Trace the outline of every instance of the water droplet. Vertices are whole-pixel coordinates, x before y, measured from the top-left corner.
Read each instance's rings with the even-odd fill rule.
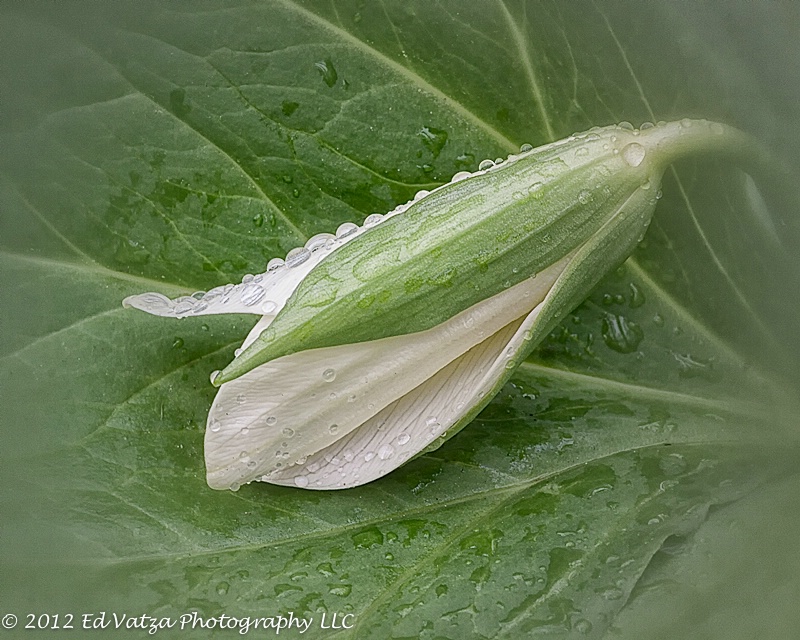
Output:
[[[394,455],[394,446],[387,444],[381,447],[378,452],[378,455],[381,460],[386,460],[390,458]]]
[[[684,128],[690,128],[693,124],[692,120],[688,118],[685,118],[681,120],[681,126]]]
[[[228,582],[223,581],[223,582],[218,583],[216,587],[216,591],[218,595],[225,595],[228,593],[230,586]]]
[[[407,444],[410,440],[411,439],[409,434],[405,433],[401,433],[397,438],[397,442],[399,445],[403,445]]]
[[[332,382],[336,376],[336,371],[332,368],[328,368],[323,371],[322,376],[324,381],[328,382]]]
[[[339,427],[337,424],[333,424],[328,427],[329,434],[334,435],[338,433]]]
[[[636,323],[629,321],[623,316],[608,313],[603,320],[602,327],[602,334],[605,342],[608,347],[620,353],[633,353],[638,347],[644,337],[644,332]]]
[[[423,126],[418,135],[422,141],[422,142],[430,151],[435,159],[438,157],[448,138],[447,131],[428,126]]]
[[[351,222],[347,222],[342,224],[337,228],[336,233],[337,238],[343,238],[349,236],[357,231],[359,227],[355,224]]]
[[[451,179],[451,183],[459,182],[468,178],[472,176],[471,172],[466,171],[462,171],[455,174]]]
[[[315,67],[319,72],[323,80],[327,86],[332,88],[336,83],[338,79],[338,74],[330,58],[327,58],[322,61],[316,62]]]
[[[220,370],[215,370],[211,372],[210,376],[210,380],[213,385],[215,380],[221,372]]]
[[[520,152],[522,153],[526,153],[532,150],[533,148],[531,144],[525,143],[520,146]]]
[[[641,291],[636,284],[631,282],[629,285],[630,293],[630,300],[629,304],[631,308],[637,308],[643,305],[646,300],[644,295]]]
[[[623,121],[619,123],[618,127],[629,131],[633,131],[634,129],[633,125],[629,122],[625,121]]]
[[[483,171],[487,170],[491,168],[495,165],[494,161],[490,159],[485,159],[480,162],[479,167],[479,171]]]
[[[370,451],[371,452],[367,452],[364,456],[364,460],[367,462],[371,461],[375,456],[375,453]]]
[[[293,437],[295,433],[293,429],[287,427],[282,430],[282,434],[286,437],[289,438]]]
[[[287,254],[285,262],[288,268],[292,268],[304,263],[311,255],[310,251],[304,247],[300,247],[293,249]]]
[[[248,283],[243,288],[241,294],[241,302],[246,306],[250,306],[260,301],[264,296],[266,292],[261,285],[253,283]]]
[[[366,218],[364,222],[364,227],[371,227],[376,225],[380,223],[383,219],[383,215],[377,213],[373,213]]]
[[[320,233],[311,237],[305,244],[305,248],[312,252],[325,248],[330,248],[335,238],[334,234],[326,233]]]
[[[635,142],[627,145],[623,148],[621,154],[626,163],[632,167],[637,167],[641,165],[646,155],[646,149],[641,145]]]
[[[220,421],[216,420],[212,420],[209,424],[209,429],[210,431],[215,433],[220,431],[221,427],[222,426]]]
[[[178,349],[184,346],[184,341],[181,337],[176,337],[173,342],[172,344],[172,348],[177,349]]]
[[[273,314],[277,308],[277,304],[273,301],[267,300],[261,305],[261,310],[263,314],[268,315]]]
[[[348,584],[341,584],[330,587],[329,592],[334,595],[344,597],[346,597],[350,595],[352,591],[352,585]]]
[[[267,271],[271,272],[281,267],[285,264],[284,260],[280,258],[273,258],[268,262],[267,267]]]
[[[277,422],[277,418],[273,416],[270,416],[266,418],[266,424],[269,426],[274,426]]]
[[[260,227],[264,225],[265,217],[263,213],[256,213],[258,214],[254,215],[252,219],[253,223],[256,227]]]
[[[309,482],[308,478],[305,476],[301,475],[294,478],[294,482],[297,487],[303,488],[308,486]]]
[[[421,199],[430,194],[430,191],[426,190],[419,190],[415,195],[413,199],[415,201],[417,201]]]

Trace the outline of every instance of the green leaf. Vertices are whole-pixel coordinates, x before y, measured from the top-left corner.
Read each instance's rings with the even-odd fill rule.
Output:
[[[385,211],[488,159],[610,122],[706,117],[739,126],[770,146],[791,173],[798,162],[798,77],[786,54],[796,9],[732,2],[725,18],[703,5],[611,3],[322,2],[279,0],[235,5],[209,0],[187,3],[32,3],[3,7],[0,34],[5,46],[0,68],[0,277],[2,281],[0,503],[2,613],[75,613],[102,611],[175,617],[193,609],[203,616],[307,616],[319,635],[322,613],[353,614],[354,627],[334,634],[343,638],[457,638],[579,634],[601,638],[618,617],[622,631],[641,600],[668,553],[692,554],[673,542],[704,535],[706,515],[762,484],[755,500],[797,467],[798,196],[716,160],[690,161],[667,173],[653,223],[638,251],[559,326],[475,422],[445,445],[364,488],[324,493],[264,485],[242,487],[237,493],[212,491],[205,485],[202,446],[205,418],[214,393],[207,376],[227,363],[253,322],[252,317],[165,320],[121,309],[122,298],[151,289],[175,296],[241,279],[320,232]],[[772,563],[798,550],[791,540],[779,550],[743,545]],[[785,618],[785,598],[759,604],[762,618]],[[670,614],[656,602],[647,612],[650,620]],[[742,28],[770,36],[752,44]],[[782,591],[798,593],[796,577]]]

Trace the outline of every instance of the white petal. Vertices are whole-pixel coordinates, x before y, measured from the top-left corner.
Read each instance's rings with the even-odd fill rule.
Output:
[[[292,293],[313,268],[337,249],[367,231],[365,227],[357,228],[339,238],[331,234],[318,234],[307,241],[305,246],[294,249],[287,254],[285,261],[278,259],[270,261],[268,270],[261,274],[245,276],[240,284],[230,284],[214,288],[206,292],[199,291],[191,296],[183,296],[172,300],[160,293],[152,292],[130,296],[123,300],[123,306],[134,308],[158,316],[179,318],[204,315],[233,313],[275,316],[281,310]]]
[[[426,382],[477,345],[488,343],[463,361],[472,376],[476,370],[472,358],[480,358],[482,352],[492,353],[500,343],[505,344],[514,332],[512,328],[494,343],[490,337],[529,314],[545,296],[572,256],[568,256],[543,272],[466,310],[447,321],[427,331],[368,342],[300,352],[269,362],[222,386],[210,410],[205,441],[205,450],[208,484],[214,488],[234,487],[256,479],[287,482],[285,469],[334,444],[364,425],[364,433],[378,429],[378,414]],[[387,464],[381,474],[401,464],[400,454],[393,460],[388,449],[383,449],[383,459]],[[426,440],[407,441],[409,454],[417,453],[438,435]],[[318,485],[312,488],[339,488],[340,479],[328,477],[332,486]],[[430,387],[444,386],[450,374],[446,374]],[[294,466],[294,476],[303,475],[304,466]],[[403,404],[396,416],[400,416],[410,410]],[[392,429],[404,429],[402,421],[393,421],[399,426]],[[393,437],[406,440],[399,431]],[[356,485],[378,476],[373,474]],[[337,467],[332,459],[326,466]]]

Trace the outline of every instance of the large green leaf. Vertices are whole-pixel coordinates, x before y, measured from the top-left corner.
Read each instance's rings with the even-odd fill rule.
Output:
[[[322,613],[353,614],[354,629],[325,632],[343,637],[450,638],[603,635],[629,600],[659,578],[664,555],[702,526],[708,512],[796,468],[798,224],[795,195],[712,160],[686,163],[667,174],[656,218],[639,251],[556,330],[474,423],[442,448],[361,489],[324,493],[252,484],[235,493],[210,491],[204,481],[202,434],[213,391],[207,375],[227,363],[253,321],[226,317],[169,321],[121,309],[122,297],[151,289],[174,295],[236,281],[319,232],[391,207],[481,161],[599,124],[699,116],[728,121],[760,137],[789,168],[798,160],[798,77],[787,55],[796,9],[731,4],[725,20],[704,4],[555,2],[359,2],[199,0],[195,2],[31,3],[3,9],[0,72],[0,272],[3,296],[0,348],[2,433],[1,614],[112,612],[173,617],[194,609],[204,616],[313,616],[317,635]],[[658,599],[634,598],[631,610],[658,620]],[[751,45],[741,26],[771,34],[766,44]],[[625,611],[617,631],[636,628]],[[780,617],[779,599],[765,612]]]

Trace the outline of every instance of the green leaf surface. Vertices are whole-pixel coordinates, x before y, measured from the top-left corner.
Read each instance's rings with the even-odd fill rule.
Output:
[[[313,617],[308,637],[377,638],[600,637],[642,633],[637,616],[659,631],[659,598],[644,597],[676,557],[675,580],[692,581],[688,563],[733,501],[755,489],[742,518],[766,518],[773,505],[797,503],[796,481],[784,480],[797,465],[798,193],[768,185],[713,159],[683,163],[667,173],[654,222],[637,252],[556,329],[475,422],[448,443],[368,486],[334,493],[250,484],[235,493],[212,491],[205,484],[202,444],[205,419],[214,391],[207,376],[227,363],[253,322],[252,317],[221,316],[173,321],[121,309],[123,297],[153,289],[174,296],[239,280],[320,232],[390,209],[481,161],[610,122],[705,117],[734,124],[764,141],[791,173],[798,162],[799,79],[787,53],[797,9],[732,1],[724,18],[710,4],[594,2],[359,2],[198,0],[193,2],[15,3],[2,8],[0,76],[0,372],[0,481],[0,614],[65,613],[109,612],[174,617],[193,610],[202,615]],[[800,584],[787,577],[756,619],[781,617]],[[780,550],[737,541],[773,562],[798,550],[790,535]],[[352,615],[353,629],[321,629],[322,614]],[[196,637],[231,636],[237,632],[195,630]],[[785,515],[782,526],[799,528],[798,518]],[[104,635],[136,636],[108,628]]]

